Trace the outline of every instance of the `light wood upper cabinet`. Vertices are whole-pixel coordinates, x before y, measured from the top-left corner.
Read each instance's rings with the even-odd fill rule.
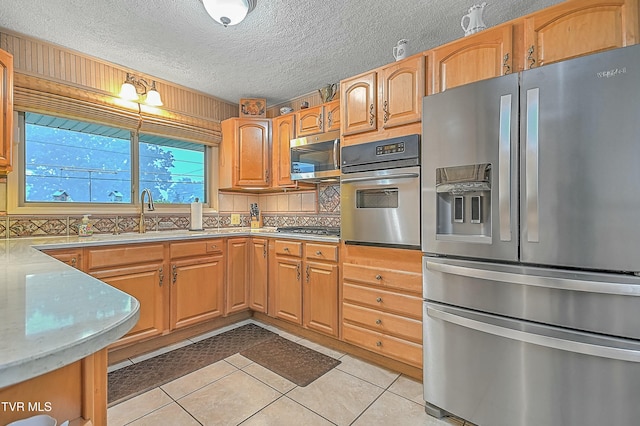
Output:
[[[249,303],[251,309],[258,312],[267,313],[268,267],[268,240],[263,238],[252,238],[250,244],[250,270],[249,274],[250,278]]]
[[[4,50],[0,50],[0,146],[0,174],[9,173],[12,169],[12,158],[13,124],[13,56]]]
[[[531,15],[524,20],[524,52],[525,68],[527,69],[593,53],[634,44],[638,42],[638,0],[581,0],[564,2]]]
[[[340,84],[340,99],[341,105],[340,112],[342,136],[377,130],[377,71],[372,71],[348,79],[342,80]]]
[[[381,69],[379,73],[380,82],[379,89],[379,97],[380,101],[379,110],[382,116],[381,128],[388,128],[421,121],[421,115],[422,99],[425,94],[425,56],[416,56],[411,58],[391,64]]]
[[[433,50],[433,59],[434,63],[433,70],[434,92],[441,92],[447,89],[473,82],[499,76],[513,71],[513,51],[512,47],[513,33],[513,25],[508,24],[488,29],[468,37],[455,41]]]
[[[301,110],[296,113],[296,119],[297,137],[302,137],[336,130],[340,130],[340,100],[338,99],[318,106]]]
[[[270,169],[271,121],[266,119],[232,118],[222,122],[222,142],[220,146],[220,167],[219,172],[220,188],[242,188],[246,187],[257,188],[265,188],[269,186],[270,178]]]
[[[324,108],[323,104],[318,106],[305,109],[302,109],[296,113],[297,135],[299,137],[311,135],[323,132],[324,118],[323,116]]]
[[[340,116],[340,99],[335,100],[324,104],[324,121],[325,119],[324,131],[329,132],[329,131],[340,130],[341,117]]]
[[[287,114],[273,119],[273,141],[272,146],[273,150],[272,154],[273,162],[273,179],[272,186],[277,187],[289,187],[296,186],[295,182],[291,180],[291,169],[290,164],[291,160],[290,153],[290,141],[296,137],[295,128],[295,114]]]
[[[226,291],[226,304],[225,315],[232,313],[241,311],[249,308],[249,244],[250,238],[244,237],[242,238],[232,238],[227,241],[227,271],[228,273]]]

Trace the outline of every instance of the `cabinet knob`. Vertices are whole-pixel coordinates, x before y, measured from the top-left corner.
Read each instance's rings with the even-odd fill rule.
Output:
[[[376,280],[381,280],[382,278],[383,277],[379,274],[378,273],[375,277]]]
[[[381,341],[377,341],[376,344],[377,347],[381,347],[382,346],[382,342]]]
[[[382,302],[382,298],[381,297],[377,297],[376,300],[376,302],[380,303]]]
[[[319,249],[318,252],[317,250],[315,254],[318,256],[321,256],[322,254],[322,253]]]
[[[72,266],[74,266],[75,267],[77,263],[77,258],[75,257],[73,257],[70,262]]]
[[[289,252],[290,251],[288,247],[284,247],[284,249],[282,249],[286,252]]]
[[[378,325],[380,325],[382,322],[382,320],[380,319],[378,319],[374,322]]]

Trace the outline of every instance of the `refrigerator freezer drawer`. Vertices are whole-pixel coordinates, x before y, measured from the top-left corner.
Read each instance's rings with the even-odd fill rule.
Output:
[[[640,387],[640,342],[603,337],[473,312],[425,302],[424,348],[439,348],[425,352],[424,377],[425,400],[430,404],[477,424],[499,426],[529,426],[550,425],[579,426],[612,424],[619,425],[637,424],[640,413],[640,406],[635,399]]]
[[[640,339],[640,282],[640,278],[630,275],[595,273],[483,262],[427,257],[423,257],[424,285],[424,298],[428,300],[511,317],[603,334]]]

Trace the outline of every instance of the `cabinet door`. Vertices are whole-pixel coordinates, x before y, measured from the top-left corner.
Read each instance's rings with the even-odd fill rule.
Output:
[[[250,289],[249,293],[250,303],[250,308],[255,311],[266,313],[267,309],[268,259],[267,260],[268,240],[253,238],[250,245]]]
[[[298,259],[282,257],[276,257],[274,264],[275,268],[274,274],[273,291],[274,313],[275,317],[293,322],[302,325],[302,286],[301,288],[302,261]]]
[[[381,95],[382,125],[383,129],[421,121],[421,115],[422,99],[425,95],[425,58],[423,55],[394,63],[381,69],[380,74]]]
[[[227,241],[227,274],[226,297],[226,306],[225,315],[248,309],[249,305],[249,238],[232,238]]]
[[[465,84],[506,74],[512,72],[512,49],[513,27],[510,23],[501,26],[485,30],[433,50],[433,56],[434,64],[433,68],[434,76],[435,92],[441,92],[447,89]]]
[[[290,141],[296,137],[295,128],[295,114],[288,114],[274,119],[273,122],[273,176],[272,187],[286,187],[295,186],[295,182],[291,180],[291,172]]]
[[[638,37],[638,8],[636,0],[583,0],[564,2],[556,6],[545,9],[526,18],[524,39],[525,69],[548,64],[588,54],[625,46],[637,43]]]
[[[241,119],[243,120],[238,120],[236,162],[237,186],[267,186],[269,183],[269,172],[270,124],[268,120]]]
[[[217,317],[222,315],[224,303],[224,288],[225,264],[223,255],[193,259],[187,259],[173,262],[171,266],[171,330],[176,329]]]
[[[82,249],[61,249],[57,250],[43,250],[43,252],[56,259],[68,265],[78,269],[82,268],[81,260],[82,258]]]
[[[4,50],[0,50],[0,145],[0,173],[5,173],[12,170],[12,156],[11,152],[12,148],[13,130],[13,56]]]
[[[341,89],[340,108],[341,115],[342,135],[348,135],[377,130],[377,73],[373,71],[365,74],[341,81],[340,85]]]
[[[297,136],[299,137],[311,135],[323,132],[324,130],[323,113],[324,109],[322,105],[319,106],[301,110],[296,113],[297,131]]]
[[[341,122],[340,117],[340,100],[338,99],[333,101],[329,102],[324,105],[325,127],[325,131],[329,131],[340,130],[340,126]]]
[[[304,325],[309,328],[318,331],[334,336],[338,335],[338,265],[331,263],[324,263],[307,261],[305,266],[304,303]]]
[[[128,267],[119,267],[115,269],[91,272],[91,275],[124,292],[136,298],[140,302],[139,318],[138,322],[128,333],[115,343],[115,346],[126,344],[163,333],[165,296],[163,287],[167,282],[167,275],[162,262],[158,262]]]

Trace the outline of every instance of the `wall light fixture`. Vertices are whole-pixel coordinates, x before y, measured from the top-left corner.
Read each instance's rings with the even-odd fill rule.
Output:
[[[123,99],[140,103],[143,103],[150,106],[162,106],[163,104],[159,92],[156,90],[155,81],[149,82],[141,78],[138,78],[129,73],[127,73],[126,81],[122,84],[119,96]]]

